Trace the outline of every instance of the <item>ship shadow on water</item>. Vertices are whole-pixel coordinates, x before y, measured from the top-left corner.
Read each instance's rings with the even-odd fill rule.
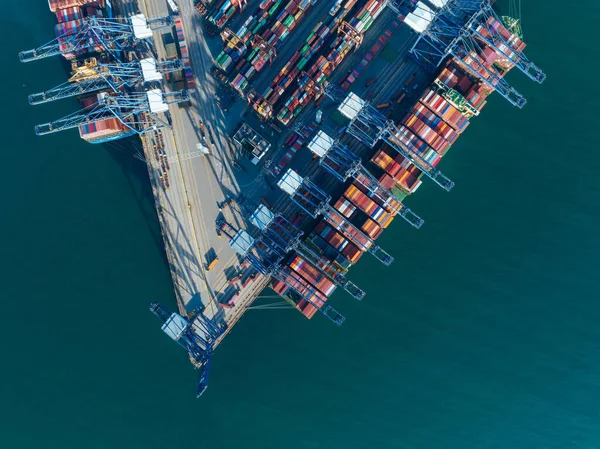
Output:
[[[176,250],[178,254],[183,254],[189,263],[185,267],[173,265],[168,259],[161,229],[149,176],[147,164],[144,158],[143,147],[140,140],[136,135],[128,138],[98,145],[105,151],[118,163],[134,197],[153,241],[160,253],[165,268],[171,272],[175,272],[184,283],[183,290],[192,296],[189,300],[192,309],[202,310],[204,309],[200,295],[197,291],[198,287],[194,285],[191,271],[199,270],[198,261],[194,259],[190,252],[178,245]],[[220,299],[229,297],[236,293],[230,289],[226,289],[223,293],[217,293],[211,290],[211,295],[215,296]],[[214,319],[221,322],[225,315],[221,310]],[[172,234],[169,240],[176,240]],[[164,209],[163,213],[170,213]]]
[[[108,153],[121,168],[123,173],[151,235],[154,243],[160,251],[161,257],[165,266],[169,269],[169,262],[166,255],[157,214],[146,161],[144,160],[142,144],[138,136],[133,136],[121,140],[100,144],[101,148]]]

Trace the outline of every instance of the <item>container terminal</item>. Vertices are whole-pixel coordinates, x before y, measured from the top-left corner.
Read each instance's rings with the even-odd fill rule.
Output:
[[[76,97],[82,107],[68,116],[34,127],[38,136],[77,128],[80,137],[93,145],[140,137],[178,304],[174,313],[156,301],[149,308],[162,321],[162,330],[185,349],[193,365],[200,370],[197,396],[206,391],[212,352],[248,309],[294,308],[309,319],[318,313],[339,326],[346,320],[330,298],[338,288],[355,300],[363,300],[366,293],[349,279],[349,270],[366,253],[388,267],[394,260],[376,240],[397,216],[406,222],[405,232],[422,227],[425,221],[405,204],[425,180],[449,192],[455,184],[437,166],[485,105],[493,91],[520,109],[527,101],[504,77],[513,68],[540,84],[546,75],[527,58],[518,16],[497,14],[491,0],[199,0],[49,0],[50,11],[56,15],[55,39],[37,48],[19,53],[25,63],[52,56],[63,56],[71,73],[63,84],[29,96],[32,105]],[[282,300],[268,304],[257,298],[269,286]]]

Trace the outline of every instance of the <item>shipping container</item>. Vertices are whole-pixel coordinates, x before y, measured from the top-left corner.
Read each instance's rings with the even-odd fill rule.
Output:
[[[73,7],[81,7],[90,4],[94,5],[101,8],[105,8],[105,4],[104,0],[93,1],[87,0],[48,0],[49,7],[51,11],[56,14],[57,10],[70,8]]]
[[[315,228],[315,233],[345,257],[351,263],[356,263],[363,253],[358,248],[358,247],[351,242],[346,237],[336,230],[330,225],[323,221],[320,221]]]
[[[331,50],[325,55],[320,56],[314,64],[307,70],[307,75],[314,83],[310,83],[299,81],[297,89],[292,94],[290,98],[294,98],[296,103],[292,104],[284,105],[279,111],[276,118],[287,127],[311,101],[322,99],[322,90],[314,88],[314,84],[323,85],[336,67],[337,68],[351,50],[355,47],[356,43],[344,36],[337,36],[329,47]],[[359,10],[354,18],[348,23],[358,31],[366,31],[383,10],[385,6],[383,2],[375,0],[369,0],[365,6]],[[334,22],[337,27],[337,22]]]
[[[79,126],[80,137],[85,140],[91,143],[102,143],[127,137],[134,134],[134,131],[129,128],[116,118],[109,118],[106,119],[90,123],[83,124]]]
[[[313,286],[317,288],[322,293],[327,297],[328,297],[335,291],[336,285],[316,267],[297,254],[292,260],[289,265],[289,266]]]
[[[79,6],[74,6],[68,8],[62,9],[58,9],[56,12],[57,22],[60,23],[76,20],[82,19],[83,17],[81,9]]]
[[[393,218],[392,215],[374,201],[374,199],[369,197],[354,184],[353,184],[348,187],[344,193],[344,196],[376,222],[383,228],[387,227],[391,222]]]

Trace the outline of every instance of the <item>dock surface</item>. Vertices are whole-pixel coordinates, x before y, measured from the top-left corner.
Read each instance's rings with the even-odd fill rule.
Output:
[[[160,177],[163,171],[155,156],[156,134],[150,133],[144,137],[144,150],[178,305],[180,313],[185,315],[200,307],[206,317],[226,323],[228,332],[266,285],[269,279],[257,274],[247,287],[241,289],[232,307],[222,306],[235,292],[226,276],[240,270],[240,262],[225,238],[218,236],[215,223],[220,213],[228,222],[245,229],[245,221],[240,210],[233,207],[218,208],[222,201],[240,194],[245,179],[232,172],[231,161],[238,150],[228,136],[237,122],[228,122],[215,103],[216,84],[210,73],[212,58],[191,0],[179,0],[178,3],[197,86],[189,89],[191,106],[184,108],[174,105],[169,106],[173,127],[161,130],[162,142],[169,166],[167,172],[169,187],[162,189]],[[139,10],[149,18],[169,15],[166,0],[139,0]],[[158,59],[167,59],[160,32],[155,31],[155,41]],[[210,149],[210,155],[201,154],[196,146],[203,143]],[[205,141],[202,137],[200,122],[204,123]],[[135,4],[129,4],[125,8],[134,8]],[[215,258],[219,260],[208,269]]]

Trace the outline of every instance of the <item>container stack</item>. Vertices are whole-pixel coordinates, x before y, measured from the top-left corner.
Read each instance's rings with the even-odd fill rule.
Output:
[[[463,132],[470,123],[468,119],[455,107],[444,98],[430,88],[428,88],[418,101],[432,111],[446,123],[452,127],[459,134]]]
[[[335,290],[337,286],[329,279],[339,272],[347,272],[351,265],[357,262],[363,253],[342,234],[334,229],[330,224],[323,220],[318,222],[313,231],[304,242],[313,252],[329,262],[330,267],[324,269],[327,274],[299,255],[294,255],[283,268],[282,273],[286,281],[273,280],[271,286],[275,292],[282,296],[290,294],[288,284],[292,284],[299,293],[309,296],[310,301],[300,300],[296,302],[296,308],[302,312],[307,318],[312,318],[318,309],[322,307]],[[362,215],[353,221],[364,223],[362,230],[373,239],[380,235],[381,229],[376,223],[350,205],[352,209]]]
[[[272,0],[265,0],[259,4],[259,11],[256,15],[258,18],[250,23],[248,27],[247,42],[252,44],[256,38],[261,36],[261,34],[269,24],[272,24],[280,10],[283,0],[274,1]],[[252,70],[255,70],[253,64],[258,58],[259,48],[253,48],[247,58],[239,57],[235,64],[236,74],[230,83],[239,93],[243,95],[245,90],[248,86],[248,80],[245,75],[253,76]],[[244,50],[242,56],[246,55],[246,50]]]
[[[340,229],[341,234],[350,241],[359,243],[361,248],[370,248],[373,242],[367,238],[364,234],[358,233],[355,229],[346,227],[343,222],[342,217],[331,215],[325,218],[327,222],[336,229]]]
[[[315,26],[312,31],[286,64],[275,77],[267,89],[260,95],[253,92],[248,95],[248,99],[253,108],[262,118],[269,119],[273,117],[276,103],[283,97],[285,93],[293,84],[297,82],[300,75],[307,65],[327,47],[339,25],[354,6],[358,0],[350,0],[344,4],[344,8],[336,10],[334,14],[329,15]]]
[[[366,214],[384,230],[390,224],[394,217],[382,207],[376,203],[373,199],[369,198],[365,193],[358,188],[355,182],[349,186],[344,193],[344,197]]]
[[[458,64],[469,68],[476,73],[482,78],[486,80],[495,86],[504,73],[500,72],[495,68],[494,63],[496,59],[496,54],[494,50],[488,47],[487,46],[482,54],[478,54],[474,52],[465,53],[461,58],[456,60]]]
[[[78,33],[81,29],[83,24],[81,19],[76,19],[68,22],[58,23],[55,27],[55,34],[58,38],[60,50],[63,51],[63,55],[67,60],[71,60],[78,56],[80,52],[69,52],[65,51],[70,47],[69,41],[69,37]]]
[[[209,21],[216,25],[218,28],[222,28],[229,20],[235,13],[236,10],[231,1],[232,0],[226,0],[216,12],[216,13],[209,18]]]
[[[487,85],[481,85],[472,81],[472,80],[454,60],[450,60],[438,77],[431,88],[446,86],[446,88],[451,89],[450,93],[445,93],[445,98],[466,117],[473,115],[468,112],[469,106],[480,112],[486,102],[486,98],[490,91]],[[469,95],[474,102],[470,103],[465,97]]]
[[[396,136],[401,142],[430,164],[435,167],[463,131],[468,127],[470,118],[481,110],[487,101],[487,97],[491,92],[491,88],[486,84],[475,80],[461,67],[476,60],[490,68],[497,63],[498,55],[486,46],[480,54],[471,53],[461,60],[453,59],[447,62],[435,81],[428,87],[402,120]],[[420,184],[421,172],[411,163],[388,146],[384,144],[371,160],[395,181],[397,186],[407,193],[413,193]],[[515,49],[524,47],[516,37],[510,42],[515,42]],[[501,71],[500,76],[507,72]]]
[[[315,227],[313,233],[331,246],[352,264],[354,264],[359,260],[362,255],[362,253],[357,247],[325,221],[320,221]]]
[[[267,12],[267,18],[261,23],[261,27],[271,24],[269,28],[264,29],[260,34],[256,33],[253,42],[254,48],[250,53],[247,58],[236,65],[238,72],[230,84],[243,96],[249,84],[266,65],[272,63],[277,57],[277,51],[293,30],[299,25],[311,8],[319,0],[289,0],[282,9],[283,0],[279,0],[270,6]]]
[[[312,318],[317,310],[316,306],[319,308],[325,304],[327,297],[313,286],[313,285],[288,266],[286,266],[282,271],[281,275],[285,278],[286,282],[275,280],[274,279],[270,287],[281,296],[287,295],[289,289],[288,285],[293,286],[295,290],[304,296],[309,297],[310,302],[303,299],[296,304],[296,308],[302,312],[307,318]]]
[[[495,63],[500,66],[505,70],[509,70],[515,65],[510,59],[516,57],[525,50],[526,45],[519,37],[513,34],[499,21],[493,17],[489,17],[486,26],[482,25],[478,25],[476,31],[499,48],[501,53],[497,55]],[[501,35],[502,41],[490,35],[489,29],[493,30]]]
[[[49,8],[51,12],[56,13],[57,11],[67,9],[73,7],[78,7],[89,6],[97,8],[105,8],[105,1],[103,0],[89,1],[91,0],[48,0]]]
[[[339,200],[335,203],[334,208],[344,215],[352,224],[360,228],[364,232],[374,241],[383,231],[383,229],[365,213],[360,210],[349,200],[343,196],[338,199]]]
[[[449,132],[452,128],[428,110],[425,113],[426,107],[420,106],[411,110],[403,121],[403,125],[411,131],[416,136],[427,145],[417,144],[417,148],[421,148],[421,154],[427,155],[431,147],[440,156],[444,154],[451,144],[443,137],[441,128],[447,128]],[[435,166],[440,159],[434,158],[430,161],[426,156],[425,159]],[[429,114],[433,115],[433,119],[429,117]]]
[[[102,12],[99,8],[104,8],[104,0],[99,1],[79,0],[49,0],[49,8],[56,15],[58,24],[55,27],[55,34],[58,39],[59,46],[65,59],[71,60],[88,52],[102,51],[104,47],[96,36],[90,36],[87,49],[78,52],[67,51],[71,46],[69,39],[76,34],[82,29],[84,18],[90,16],[102,16]]]
[[[303,146],[305,142],[299,135],[295,133],[291,133],[285,141],[284,144],[285,151],[278,161],[273,165],[273,171],[277,174],[282,173],[291,160],[295,155],[299,149]]]
[[[347,272],[352,264],[348,259],[331,245],[313,231],[305,240],[304,243],[312,249],[316,253],[331,263],[334,269],[335,269],[339,272]]]
[[[341,272],[345,272],[360,259],[363,253],[351,240],[361,240],[362,247],[367,248],[371,246],[373,241],[379,237],[385,227],[389,225],[393,219],[393,214],[385,210],[383,206],[370,198],[359,188],[360,184],[355,183],[349,186],[342,197],[335,203],[334,208],[362,232],[367,236],[362,236],[350,227],[338,227],[339,223],[332,223],[333,217],[325,218],[318,222],[305,242],[311,249],[330,262],[332,266]],[[306,317],[311,318],[333,292],[336,286],[329,278],[313,265],[300,256],[295,255],[285,267],[298,274],[297,284],[302,292],[307,290],[307,284],[314,288],[314,293],[310,300],[314,305],[301,301],[297,303],[297,307]],[[287,293],[288,287],[282,282],[274,281],[271,287],[282,296]],[[344,229],[337,232],[336,228]]]
[[[477,69],[480,64],[502,77],[511,67],[504,57],[489,47],[484,47],[480,54],[472,52],[459,59],[453,59],[448,62],[432,85],[426,90],[404,119],[400,128],[400,138],[427,161],[435,166],[469,124],[469,118],[478,113],[487,102],[487,96],[493,91],[488,84],[473,79],[463,67],[467,65],[489,80],[487,72]],[[495,19],[490,21],[492,26],[501,27],[508,36],[503,35],[511,44],[511,50],[522,51],[525,45],[516,37],[510,38],[508,31]],[[495,70],[500,60],[500,71]]]
[[[215,61],[217,67],[228,74],[235,65],[247,52],[247,45],[253,34],[252,30],[255,29],[256,25],[259,21],[256,16],[251,15],[232,37],[227,30],[222,35],[228,36],[225,42],[224,49],[217,57]]]
[[[416,104],[411,111],[413,114],[425,124],[434,130],[439,135],[445,139],[449,144],[453,144],[458,137],[459,133],[455,131],[455,129],[443,119],[439,117],[421,103]]]
[[[306,64],[321,47],[325,41],[330,35],[331,30],[327,23],[320,22],[312,31],[299,51],[296,51],[291,58],[275,77],[268,88],[264,91],[262,95],[256,99],[250,98],[249,99],[255,110],[263,118],[268,119],[272,117],[273,113],[273,106],[297,77]]]
[[[59,24],[72,21],[83,19],[83,15],[80,6],[74,6],[69,8],[61,9],[57,10],[55,14],[56,14],[57,20]]]
[[[312,100],[320,97],[324,91],[320,88],[353,48],[358,44],[344,34],[335,38],[334,42],[330,46],[330,51],[325,55],[320,56],[317,60],[306,72],[301,74],[297,88],[284,104],[277,114],[277,118],[283,125],[288,126]],[[386,4],[383,0],[369,0],[349,22],[350,26],[358,33],[364,34],[384,9]]]
[[[80,125],[79,128],[80,137],[90,143],[102,143],[123,138],[135,133],[116,118],[109,118],[97,122]]]
[[[246,0],[225,0],[215,13],[208,19],[221,30],[235,13],[237,11],[242,11],[246,8],[247,4]]]
[[[174,23],[175,27],[177,40],[180,51],[183,68],[184,75],[187,82],[188,88],[192,88],[196,86],[195,80],[192,69],[188,50],[183,27],[183,23],[180,16],[176,16],[174,19]]]
[[[318,289],[325,297],[329,297],[335,291],[336,285],[329,279],[318,269],[300,256],[296,255],[289,264],[291,268],[303,278]]]
[[[356,178],[355,186],[370,197],[372,196],[374,201],[381,207],[385,209],[391,216],[395,216],[403,207],[402,203],[392,194],[383,198],[383,196],[388,194],[381,192],[377,195],[372,195],[370,190],[366,186],[370,185],[370,181],[364,173],[359,173]],[[391,190],[394,185],[393,178],[385,174],[379,177],[378,182],[386,189]],[[402,195],[403,198],[406,195]]]
[[[380,168],[393,179],[398,187],[407,194],[411,194],[415,192],[422,183],[421,179],[423,175],[421,171],[407,159],[400,154],[388,145],[384,144],[378,152],[372,157],[371,162]]]

